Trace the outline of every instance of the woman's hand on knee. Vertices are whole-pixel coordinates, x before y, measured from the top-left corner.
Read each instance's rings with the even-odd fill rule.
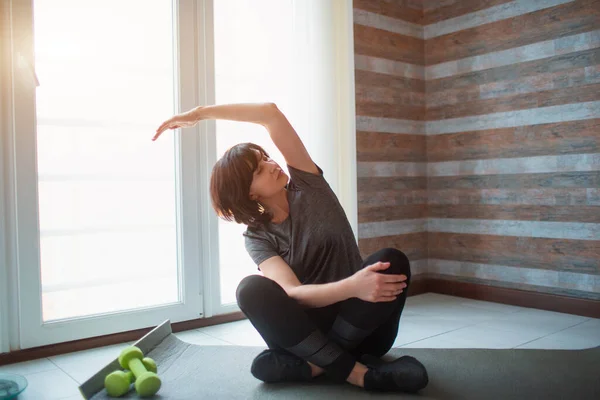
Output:
[[[370,302],[385,302],[394,301],[403,290],[407,286],[405,282],[407,278],[405,275],[398,275],[384,274],[377,272],[386,269],[390,266],[390,262],[377,262],[362,269],[347,279],[351,288],[352,297],[356,297],[362,300]]]

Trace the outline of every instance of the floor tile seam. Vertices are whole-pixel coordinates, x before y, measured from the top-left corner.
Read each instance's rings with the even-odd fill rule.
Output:
[[[470,327],[476,325],[474,324],[470,325],[468,325],[453,329],[437,334],[430,336],[425,337],[421,339],[419,339],[415,341],[409,342],[402,345],[403,346],[425,340],[435,337],[444,335],[445,334],[455,331],[465,328]]]
[[[49,372],[54,371],[57,369],[61,369],[58,366],[46,357],[42,357],[44,358],[35,359],[35,360],[26,361],[24,362],[38,361],[46,359],[47,360],[51,362],[54,366],[54,368],[50,369],[46,369],[39,371],[38,371],[31,373],[19,373],[17,374],[25,376],[27,377]],[[8,366],[20,364],[21,363],[16,363],[12,364],[8,364],[3,366],[4,367],[8,367]]]
[[[561,330],[550,333],[537,338],[520,344],[514,347],[515,348],[530,343],[534,341],[543,339],[544,338],[558,333],[574,327],[583,323],[590,320],[590,318],[587,318],[589,319],[580,322],[574,325],[561,329]]]
[[[591,318],[586,318],[585,320],[581,321],[578,322],[573,325],[570,326],[566,328],[560,329],[562,330],[570,328],[589,321],[593,319]],[[488,320],[486,321],[482,321],[478,323],[484,323],[491,322]],[[511,316],[517,313],[512,313]],[[566,314],[569,315],[574,315],[572,314]],[[561,330],[557,331],[555,333],[560,331]],[[509,316],[508,314],[507,317]],[[496,327],[495,329],[497,329]]]
[[[209,334],[210,333],[201,332],[197,329],[195,330],[198,332],[204,334],[214,339],[216,339],[230,344],[231,345],[236,345],[236,344],[222,338]]]
[[[46,359],[53,364],[54,364],[57,369],[64,373],[71,379],[75,382],[78,388],[81,383],[76,379],[68,372],[59,365],[49,358]]]

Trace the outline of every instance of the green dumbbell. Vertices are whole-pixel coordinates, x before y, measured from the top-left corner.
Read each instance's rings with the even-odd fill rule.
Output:
[[[157,393],[161,386],[161,381],[157,374],[147,370],[142,361],[144,357],[143,352],[138,347],[130,346],[122,351],[119,357],[119,362],[122,367],[131,371],[135,377],[135,389],[140,397],[147,397],[152,396]]]
[[[105,377],[105,387],[109,396],[114,397],[121,397],[129,391],[131,384],[135,382],[136,379],[132,371],[115,371]],[[141,360],[146,369],[151,372],[157,373],[157,364],[150,358],[147,357]]]

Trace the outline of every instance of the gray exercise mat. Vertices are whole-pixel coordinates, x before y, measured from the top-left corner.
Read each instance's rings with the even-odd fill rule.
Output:
[[[354,399],[373,397],[381,398],[468,399],[600,399],[600,347],[584,350],[543,350],[523,349],[509,350],[487,349],[411,349],[393,348],[383,359],[392,359],[404,355],[414,356],[428,368],[430,384],[417,395],[393,393],[370,393],[346,383],[340,384],[332,382],[325,376],[321,376],[308,383],[265,384],[250,375],[250,368],[253,358],[265,347],[215,346],[201,346],[185,343],[170,333],[148,354],[157,362],[163,385],[155,399]],[[105,391],[101,389],[92,399],[109,399]],[[126,398],[138,398],[133,389]]]

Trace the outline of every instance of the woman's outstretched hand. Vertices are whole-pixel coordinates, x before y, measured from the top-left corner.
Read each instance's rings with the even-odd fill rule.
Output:
[[[408,278],[404,275],[396,275],[379,273],[378,271],[385,270],[390,266],[390,262],[377,262],[358,271],[355,274],[348,278],[351,282],[353,297],[357,297],[362,300],[370,302],[385,302],[394,301],[407,285],[403,282]]]
[[[175,129],[183,127],[189,127],[193,126],[198,123],[200,119],[198,115],[198,107],[189,111],[176,115],[162,123],[156,131],[155,136],[151,139],[154,141],[166,130],[171,129]]]

